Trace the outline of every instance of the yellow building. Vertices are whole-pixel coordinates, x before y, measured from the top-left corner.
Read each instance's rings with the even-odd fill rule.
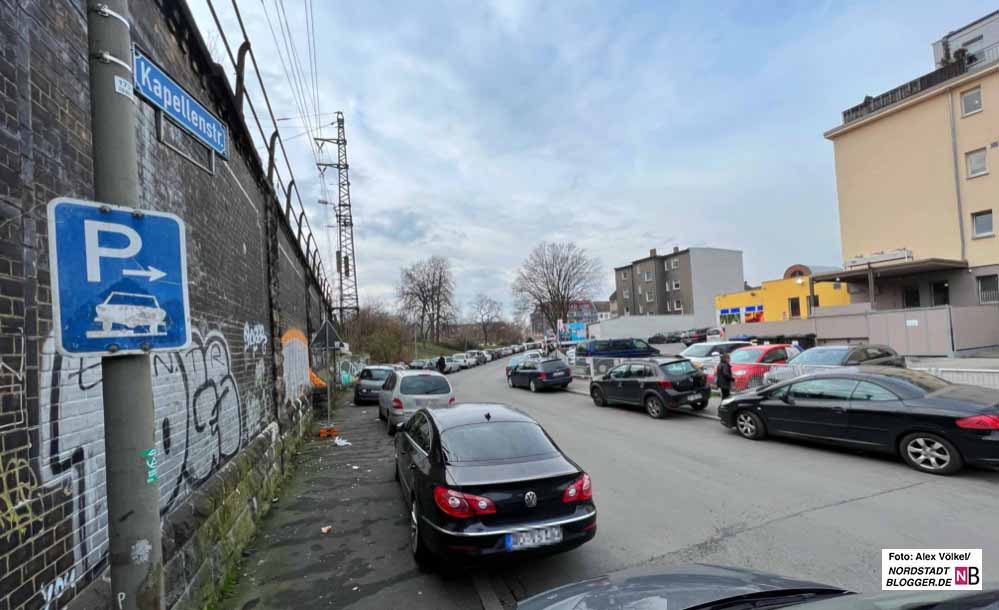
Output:
[[[783,279],[764,281],[760,287],[733,293],[722,294],[715,297],[715,307],[720,325],[739,323],[767,322],[793,319],[808,318],[812,307],[827,307],[850,304],[851,299],[847,286],[841,283],[826,283],[811,285],[812,269],[803,265],[793,265],[786,270]],[[810,293],[813,298],[809,304]]]
[[[851,282],[855,302],[868,302],[874,310],[949,305],[974,305],[999,302],[999,245],[992,217],[999,198],[999,167],[999,11],[950,33],[933,45],[937,69],[843,111],[843,123],[824,133],[834,146],[842,251],[845,269],[839,274],[819,274],[815,282]]]

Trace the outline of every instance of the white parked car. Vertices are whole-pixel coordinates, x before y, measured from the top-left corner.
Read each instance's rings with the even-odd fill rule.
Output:
[[[719,342],[708,342],[696,343],[681,351],[679,355],[686,358],[700,368],[708,370],[709,373],[718,365],[722,354],[731,352],[742,347],[750,346],[752,343],[745,341],[723,341]]]
[[[524,358],[530,360],[540,361],[544,359],[544,354],[539,350],[532,350],[524,353]]]
[[[465,369],[474,366],[476,362],[474,358],[467,355],[463,353],[457,353],[452,356],[453,359],[458,365],[461,369]]]
[[[419,409],[433,407],[446,407],[455,404],[454,390],[446,377],[438,372],[410,370],[393,371],[386,380],[379,395],[379,418],[386,421],[388,433],[392,434],[400,423],[405,422]]]

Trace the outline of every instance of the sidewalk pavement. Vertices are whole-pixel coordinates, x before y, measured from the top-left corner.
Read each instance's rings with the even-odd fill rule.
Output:
[[[382,422],[377,420],[377,407],[345,405],[340,401],[333,418],[341,437],[349,441],[351,446],[338,446],[329,438],[307,440],[296,460],[296,471],[264,521],[239,571],[239,579],[222,607],[231,610],[285,610],[290,608],[417,609],[424,608],[465,610],[482,606],[470,579],[419,573],[408,549],[408,514],[393,476],[394,448]],[[321,533],[325,526],[331,526],[330,534]]]

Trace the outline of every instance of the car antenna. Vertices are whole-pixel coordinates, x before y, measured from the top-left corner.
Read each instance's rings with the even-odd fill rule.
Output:
[[[492,420],[491,419],[491,416],[489,412],[488,411],[485,415],[485,419],[488,421]]]

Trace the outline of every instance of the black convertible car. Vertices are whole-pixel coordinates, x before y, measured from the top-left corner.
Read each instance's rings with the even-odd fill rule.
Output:
[[[789,381],[736,395],[722,402],[718,412],[722,424],[735,430],[746,439],[758,440],[769,434],[812,439],[857,448],[898,454],[911,468],[928,473],[945,475],[957,472],[965,464],[999,469],[999,391],[975,386],[953,384],[927,373],[892,367],[855,367],[799,377]]]
[[[447,409],[422,409],[400,427],[396,439],[396,476],[411,512],[410,548],[418,564],[425,566],[438,556],[474,557],[534,552],[539,553],[565,551],[593,539],[596,531],[596,510],[589,476],[559,449],[535,420],[516,410],[499,404],[463,404]]]

